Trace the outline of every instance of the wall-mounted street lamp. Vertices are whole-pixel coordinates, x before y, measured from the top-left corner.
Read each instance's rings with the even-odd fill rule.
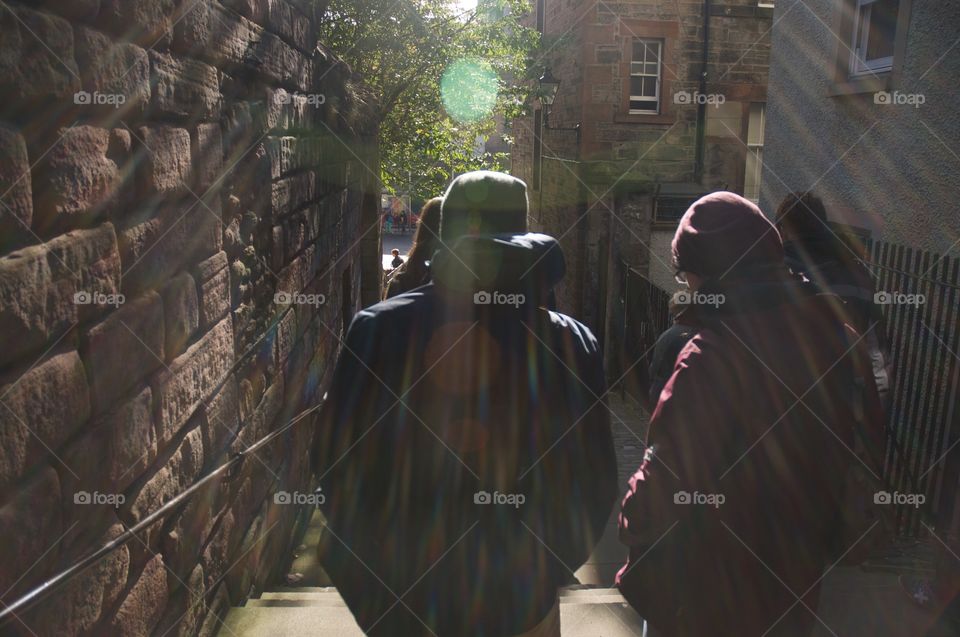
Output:
[[[546,67],[543,74],[539,79],[539,96],[544,108],[544,126],[549,129],[549,114],[550,108],[555,102],[560,87],[561,81],[554,77],[549,67]]]
[[[533,178],[534,190],[539,192],[537,211],[538,220],[542,219],[543,203],[543,192],[542,183],[544,152],[544,148],[543,130],[576,132],[576,151],[578,161],[580,156],[581,134],[581,127],[579,123],[573,128],[551,127],[549,121],[550,111],[556,100],[561,84],[561,80],[553,76],[552,71],[547,66],[539,80],[538,93],[541,109],[535,113],[534,148],[534,165]],[[556,156],[549,159],[558,159]]]

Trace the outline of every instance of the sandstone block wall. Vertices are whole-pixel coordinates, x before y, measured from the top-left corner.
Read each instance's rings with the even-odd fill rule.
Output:
[[[377,159],[370,101],[358,79],[316,40],[323,3],[294,0],[25,0],[0,6],[0,259],[0,595],[8,602],[147,515],[236,452],[281,426],[322,396],[346,321],[379,287],[375,168]],[[276,491],[310,491],[307,455],[312,433],[306,422],[245,461],[240,471],[208,489],[8,627],[13,635],[186,635],[215,633],[220,615],[281,570],[295,530],[310,511],[274,502]]]

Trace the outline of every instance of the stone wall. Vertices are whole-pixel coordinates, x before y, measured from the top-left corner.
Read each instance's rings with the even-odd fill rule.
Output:
[[[379,238],[376,230],[376,151],[370,101],[358,79],[316,40],[323,3],[294,0],[33,0],[0,7],[0,408],[0,591],[7,603],[155,510],[212,469],[320,399],[346,323],[361,303],[376,296],[379,285]],[[8,627],[15,635],[187,635],[215,633],[219,615],[283,569],[290,542],[309,510],[276,501],[275,492],[310,492],[308,421],[244,461],[239,471],[206,489]]]
[[[583,221],[578,219],[583,213],[583,193],[577,178],[580,163],[576,161],[576,134],[571,131],[545,130],[543,167],[542,188],[530,191],[531,209],[530,224],[531,230],[547,232],[559,240],[569,269],[575,269],[584,248],[584,236],[579,225]],[[577,305],[580,295],[579,282],[576,278],[567,276],[555,290],[558,310],[570,313]],[[559,228],[565,228],[565,232],[555,232]]]

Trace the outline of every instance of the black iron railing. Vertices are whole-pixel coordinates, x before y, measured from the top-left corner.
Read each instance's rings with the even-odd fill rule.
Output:
[[[918,536],[924,523],[933,523],[949,533],[960,534],[960,411],[956,408],[960,391],[960,260],[887,242],[866,242],[864,263],[874,274],[878,296],[874,301],[882,305],[884,317],[883,327],[893,366],[887,429],[887,446],[883,479],[895,493],[924,496],[924,505],[901,504],[898,508],[899,533],[906,536]],[[620,339],[618,369],[622,371],[639,358],[646,356],[660,334],[669,327],[669,294],[624,262],[615,331]],[[646,403],[647,359],[635,367],[624,387],[641,402]]]
[[[913,536],[921,531],[923,509],[928,510],[938,527],[955,533],[960,531],[960,503],[957,491],[960,465],[960,437],[960,427],[956,406],[960,385],[960,259],[877,240],[866,244],[868,259],[863,262],[874,273],[878,293],[887,295],[875,300],[882,305],[887,339],[894,368],[888,423],[888,444],[883,478],[898,492],[925,496],[926,507],[904,505],[898,509],[898,520],[902,534]]]
[[[669,304],[671,295],[624,262],[622,262],[623,275],[621,281],[618,335],[620,339],[619,357],[617,362],[618,376],[630,370],[624,381],[623,388],[642,404],[652,409],[652,405],[647,405],[650,381],[648,372],[652,350],[659,337],[670,325]]]

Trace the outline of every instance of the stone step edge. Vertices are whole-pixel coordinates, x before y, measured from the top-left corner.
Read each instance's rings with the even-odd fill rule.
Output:
[[[246,606],[255,607],[339,606],[346,606],[336,589],[326,589],[314,591],[267,591],[259,598],[247,600]],[[616,589],[604,588],[580,588],[571,590],[561,590],[559,598],[562,604],[621,604],[626,602]]]

